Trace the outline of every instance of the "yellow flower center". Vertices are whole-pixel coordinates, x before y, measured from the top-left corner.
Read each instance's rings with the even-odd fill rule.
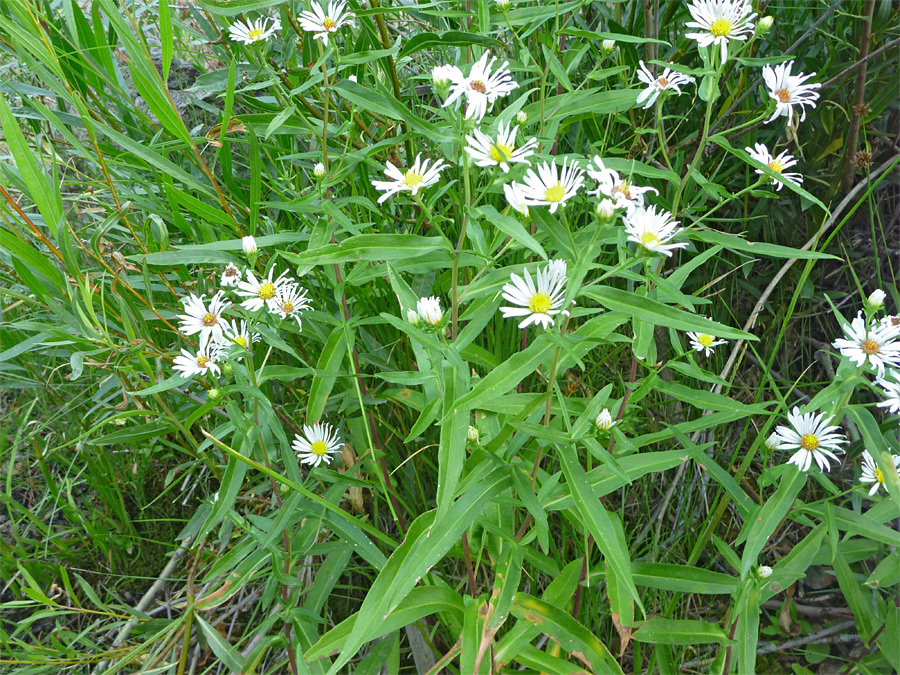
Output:
[[[697,336],[697,341],[704,347],[709,347],[714,340],[713,336],[706,334],[701,334]]]
[[[275,294],[275,288],[274,283],[269,281],[264,283],[259,287],[258,291],[258,295],[260,299],[266,300],[271,299]]]
[[[790,90],[783,88],[775,91],[775,95],[781,103],[788,103],[790,100]]]
[[[565,190],[559,181],[554,186],[550,187],[545,190],[545,201],[553,203],[562,202],[565,196]]]
[[[493,143],[489,151],[489,155],[492,160],[499,163],[510,160],[513,154],[514,147],[499,143]]]
[[[243,336],[239,335],[234,338],[233,342],[243,348],[247,348],[247,341]]]
[[[404,185],[411,189],[416,187],[423,180],[423,176],[417,173],[410,169],[405,173],[403,181]]]
[[[480,80],[473,80],[469,85],[471,89],[476,91],[482,94],[486,94],[486,87],[484,83]]]
[[[257,41],[261,39],[264,32],[262,28],[254,28],[248,31],[248,40],[252,42]]]
[[[720,18],[713,21],[710,25],[710,31],[713,36],[718,37],[722,37],[729,36],[732,31],[733,25],[731,21],[725,18]]]
[[[819,441],[815,434],[808,433],[802,436],[800,443],[801,447],[809,451],[813,451],[819,447]]]
[[[656,234],[652,232],[644,232],[641,236],[641,244],[646,248],[650,248],[660,244],[660,241]]]
[[[551,309],[552,303],[550,296],[540,292],[536,292],[530,300],[528,306],[531,311],[536,314],[545,314]]]
[[[197,357],[197,363],[198,367],[202,368],[206,368],[209,361],[209,360],[210,359],[205,356],[201,355]]]
[[[769,168],[776,173],[781,174],[784,168],[783,164],[774,160],[768,164]]]
[[[289,301],[284,301],[281,305],[281,310],[286,314],[291,314],[294,310],[294,306],[292,302],[288,300]]]
[[[332,18],[326,17],[323,22],[323,26],[326,30],[331,32],[336,29],[336,23]]]
[[[327,444],[323,441],[316,441],[311,444],[311,452],[319,457],[324,456],[327,452]]]
[[[880,345],[870,337],[862,342],[861,347],[865,354],[870,355],[877,354],[880,349]]]
[[[631,183],[624,181],[613,188],[613,197],[617,193],[621,194],[630,201],[632,198],[630,192]]]
[[[873,473],[875,478],[879,483],[883,485],[885,481],[884,475],[880,468],[876,467]]]
[[[203,317],[202,321],[205,326],[212,326],[216,325],[217,321],[217,317],[213,314],[208,311]]]

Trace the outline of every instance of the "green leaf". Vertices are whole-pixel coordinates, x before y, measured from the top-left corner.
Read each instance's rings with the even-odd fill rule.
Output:
[[[774,495],[763,503],[756,512],[752,512],[750,517],[745,524],[744,529],[747,533],[746,540],[742,556],[740,574],[742,579],[746,579],[752,566],[757,563],[757,558],[778,525],[787,514],[800,491],[806,484],[806,473],[800,471],[793,465],[788,465],[782,475],[781,482]]]
[[[280,4],[284,0],[199,0],[201,7],[214,14],[232,16],[244,12],[249,12]]]
[[[220,661],[224,665],[233,673],[237,673],[244,672],[244,661],[240,651],[237,646],[229,644],[215,628],[205,621],[199,613],[195,612],[194,619],[204,636],[210,648]]]
[[[473,210],[475,213],[481,217],[518,243],[539,255],[545,260],[548,260],[548,256],[543,248],[528,232],[516,218],[506,215],[501,215],[492,205],[485,205]]]
[[[516,593],[511,610],[512,614],[539,627],[541,631],[551,637],[567,652],[576,651],[590,663],[595,673],[622,673],[621,667],[609,651],[592,632],[566,612],[553,604],[525,593]]]
[[[444,396],[443,416],[446,421],[441,425],[438,453],[438,468],[436,501],[437,505],[436,521],[441,522],[452,504],[462,471],[465,458],[465,446],[470,417],[469,408],[454,404],[455,392],[466,389],[464,378],[455,365],[447,364],[443,368]]]
[[[273,118],[267,127],[263,139],[268,140],[270,136],[283,126],[286,121],[296,112],[296,107],[292,105],[280,112]]]
[[[499,48],[502,44],[498,39],[470,32],[454,31],[447,31],[439,33],[424,31],[412,36],[404,45],[398,56],[399,59],[424,49],[434,48],[464,46],[473,44],[491,48]]]
[[[701,568],[682,565],[659,563],[636,562],[631,564],[635,584],[661,590],[712,595],[717,594],[736,594],[740,580],[730,575]]]
[[[639,320],[658,325],[685,331],[699,331],[722,338],[758,341],[755,336],[708,319],[662,303],[647,297],[638,298],[633,293],[606,286],[584,289],[580,294],[596,300],[609,309],[625,313]]]
[[[177,387],[181,387],[191,381],[191,378],[175,374],[170,377],[156,384],[141,390],[129,392],[128,395],[144,397],[170,390]]]
[[[687,236],[692,239],[722,246],[733,251],[740,251],[756,255],[776,258],[817,259],[824,259],[841,260],[836,256],[814,251],[806,251],[764,242],[751,242],[739,236],[709,229],[692,229],[687,232]]]
[[[357,83],[347,80],[343,80],[331,86],[335,91],[355,105],[365,110],[380,114],[386,117],[404,121],[414,130],[424,135],[431,140],[438,143],[452,142],[455,138],[452,134],[439,128],[412,112],[409,106],[403,104],[385,89],[375,91]]]
[[[342,324],[333,329],[320,353],[316,369],[316,375],[310,387],[309,400],[307,410],[307,420],[316,421],[322,417],[328,397],[340,372],[340,367],[347,350],[346,333]]]
[[[661,618],[646,620],[632,635],[633,639],[637,641],[655,644],[674,645],[715,644],[725,645],[733,643],[721,626],[707,622],[695,620],[677,620]]]
[[[575,447],[570,445],[560,448],[557,453],[576,508],[581,515],[588,531],[592,534],[595,542],[607,561],[615,570],[624,587],[631,595],[640,609],[644,611],[640,596],[636,589],[632,575],[629,554],[621,524],[613,521],[613,516],[604,507],[597,494],[592,490],[587,477],[578,459]]]
[[[364,234],[349,237],[341,242],[306,250],[302,253],[280,253],[286,261],[302,266],[322,265],[347,262],[403,260],[437,251],[445,251],[449,253],[452,249],[446,239],[439,237],[426,237],[409,234]]]

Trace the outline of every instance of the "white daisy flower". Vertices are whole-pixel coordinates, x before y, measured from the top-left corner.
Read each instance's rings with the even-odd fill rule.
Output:
[[[517,307],[500,307],[503,318],[517,317],[526,317],[517,325],[521,329],[533,324],[540,324],[545,328],[554,325],[554,315],[569,312],[560,309],[566,294],[567,269],[566,262],[562,260],[551,260],[545,268],[537,270],[537,286],[526,268],[524,272],[524,279],[515,274],[511,274],[511,282],[504,285],[502,291],[502,297]]]
[[[481,58],[472,67],[468,76],[462,76],[461,71],[448,69],[445,74],[452,79],[450,93],[442,107],[451,106],[465,94],[468,103],[464,119],[473,119],[479,123],[496,100],[507,95],[518,86],[507,68],[508,62],[504,61],[502,65],[492,72],[496,58],[486,51]]]
[[[595,156],[586,171],[590,177],[598,182],[597,188],[587,193],[600,198],[606,197],[611,200],[617,208],[624,208],[629,214],[635,207],[644,205],[644,194],[648,192],[659,193],[654,187],[642,187],[635,185],[627,179],[623,179],[617,171],[606,168],[601,157]]]
[[[760,565],[757,569],[756,573],[758,578],[762,580],[769,578],[773,573],[772,567],[764,565]]]
[[[281,28],[280,20],[278,17],[271,19],[272,25],[268,26],[270,18],[260,18],[255,20],[248,20],[244,23],[237,21],[229,27],[229,31],[232,41],[239,42],[249,45],[264,41],[274,34]]]
[[[220,284],[225,287],[231,287],[237,285],[241,279],[242,273],[239,268],[232,263],[228,263],[225,270],[223,272],[220,280]]]
[[[462,80],[464,77],[461,70],[457,66],[448,64],[436,66],[432,70],[432,80],[434,88],[444,97],[448,94],[451,83]]]
[[[327,47],[330,34],[336,32],[339,28],[351,24],[355,14],[345,8],[347,4],[344,0],[331,0],[328,4],[327,12],[323,11],[317,0],[313,0],[310,4],[312,11],[304,11],[297,17],[301,28],[305,31],[314,33],[314,39],[320,39]]]
[[[699,352],[703,352],[706,357],[713,355],[714,347],[724,344],[728,344],[726,340],[718,339],[714,336],[705,333],[689,332],[687,334],[690,340],[690,344],[693,349]]]
[[[613,420],[611,413],[608,408],[604,408],[598,415],[595,421],[595,424],[599,431],[606,431],[612,428],[618,421]]]
[[[298,328],[302,330],[302,323],[300,314],[304,311],[310,309],[311,305],[305,289],[294,282],[282,284],[276,289],[274,297],[266,302],[269,312],[278,316],[282,319],[293,317],[297,322]]]
[[[885,290],[880,289],[876,289],[867,297],[867,302],[871,308],[877,310],[883,307],[886,296]]]
[[[300,462],[315,467],[322,463],[329,465],[334,455],[340,454],[342,442],[336,431],[329,423],[321,424],[317,422],[312,425],[303,425],[303,437],[296,433],[292,446]]]
[[[198,297],[192,294],[181,300],[184,305],[185,314],[179,315],[179,328],[183,334],[188,336],[200,333],[199,342],[201,350],[212,341],[221,337],[225,323],[222,314],[231,307],[231,303],[224,299],[224,291],[219,291],[208,303],[204,303],[204,294]]]
[[[868,493],[870,497],[878,492],[880,487],[885,484],[885,477],[868,450],[864,450],[862,456],[862,470],[860,482],[865,483],[873,483]],[[900,455],[892,455],[891,457],[896,470],[900,466]]]
[[[829,459],[839,462],[834,452],[843,452],[840,446],[848,441],[840,432],[840,426],[829,425],[834,418],[823,413],[812,413],[800,414],[799,408],[795,407],[788,417],[789,426],[777,426],[776,433],[782,450],[796,451],[787,462],[797,465],[800,470],[806,472],[810,467],[813,459],[823,472],[830,469]]]
[[[786,151],[782,151],[777,157],[772,156],[765,145],[757,142],[753,148],[747,147],[744,150],[755,160],[766,165],[774,172],[780,175],[787,181],[799,186],[803,179],[801,173],[791,172],[784,172],[785,169],[797,164],[797,160]],[[775,189],[778,191],[782,190],[783,184],[779,182],[775,182]],[[760,169],[756,169],[755,173],[759,175],[767,175]]]
[[[496,140],[478,129],[474,129],[474,135],[466,135],[467,145],[464,150],[475,160],[475,164],[480,167],[497,166],[506,174],[509,170],[509,163],[521,163],[530,164],[527,158],[533,154],[537,143],[536,138],[531,138],[519,148],[514,147],[518,126],[510,128],[508,124],[500,122]]]
[[[437,182],[440,177],[440,172],[447,166],[442,159],[437,159],[429,169],[429,159],[421,160],[421,154],[417,154],[416,159],[412,167],[403,173],[388,160],[385,174],[390,180],[383,181],[371,180],[372,185],[377,189],[385,192],[378,200],[379,205],[396,193],[406,191],[410,192],[412,196],[416,196],[419,190]]]
[[[667,67],[659,77],[655,77],[640,59],[639,64],[640,68],[637,73],[637,78],[648,86],[636,99],[637,104],[643,103],[645,109],[651,107],[663,91],[672,90],[678,95],[682,94],[680,86],[694,82],[694,78],[690,76],[674,71]]]
[[[772,116],[766,122],[771,122],[780,116],[786,116],[788,125],[792,121],[794,105],[800,107],[800,122],[805,120],[805,105],[815,108],[819,95],[815,90],[821,87],[821,83],[803,84],[809,78],[814,77],[816,73],[791,75],[791,70],[794,60],[774,67],[768,65],[763,67],[763,77],[771,98],[776,101],[776,109]]]
[[[565,202],[574,196],[584,183],[583,170],[574,164],[568,166],[566,157],[558,177],[555,160],[537,165],[537,174],[533,169],[529,169],[524,177],[524,185],[521,192],[523,197],[532,205],[550,205],[550,213],[555,213],[560,206],[565,206]]]
[[[191,377],[204,374],[211,372],[215,375],[220,375],[220,369],[216,362],[218,352],[214,349],[212,349],[208,346],[195,353],[192,353],[185,349],[181,349],[181,355],[175,357],[173,364],[173,369],[179,374],[184,377]]]
[[[661,210],[657,213],[655,205],[645,208],[636,206],[630,214],[626,213],[625,226],[628,240],[636,243],[649,252],[660,253],[670,257],[675,249],[686,247],[688,243],[670,243],[683,229],[678,227],[680,221],[673,221],[671,213]]]
[[[246,270],[246,280],[238,283],[237,295],[246,299],[241,302],[241,306],[248,311],[256,311],[260,309],[275,296],[278,289],[289,282],[286,278],[288,274],[287,270],[273,281],[274,267],[269,269],[268,276],[257,279],[251,269]]]
[[[891,413],[900,413],[900,373],[893,372],[889,374],[890,379],[883,377],[876,379],[876,384],[882,389],[885,400],[877,404],[878,407],[885,407]]]
[[[841,355],[847,358],[857,366],[862,366],[867,362],[877,369],[879,376],[884,375],[885,367],[900,368],[900,340],[897,339],[900,334],[900,325],[896,326],[889,320],[874,321],[869,325],[861,311],[856,318],[848,325],[843,328],[845,337],[837,340],[833,343],[834,347],[840,350]]]
[[[686,33],[686,37],[695,40],[702,47],[719,44],[721,49],[721,59],[723,63],[727,60],[729,40],[746,41],[753,32],[753,21],[756,16],[748,0],[693,0],[688,9],[694,20],[685,23],[686,27],[698,29],[699,32]]]
[[[528,202],[523,193],[524,186],[518,183],[509,183],[503,185],[504,193],[509,204],[514,210],[520,213],[527,219],[529,216]]]
[[[223,349],[229,348],[235,345],[244,350],[249,350],[253,343],[261,341],[260,335],[250,331],[246,320],[232,320],[224,324],[223,334],[216,344]],[[243,355],[238,355],[238,361]]]
[[[417,302],[416,310],[418,317],[431,327],[436,327],[441,323],[443,316],[439,298],[432,296],[425,298],[420,298]]]

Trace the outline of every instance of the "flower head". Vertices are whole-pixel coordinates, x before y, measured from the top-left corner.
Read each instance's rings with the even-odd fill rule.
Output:
[[[673,221],[671,213],[661,210],[657,213],[655,205],[647,208],[637,207],[629,214],[625,216],[625,226],[628,240],[634,242],[649,252],[663,254],[670,257],[675,249],[686,247],[687,243],[670,243],[682,230],[678,221]]]
[[[811,413],[801,414],[797,406],[788,415],[789,426],[777,426],[776,431],[781,450],[796,451],[787,462],[796,465],[802,471],[808,471],[813,459],[823,472],[831,468],[829,460],[839,461],[834,452],[843,452],[840,446],[848,441],[840,432],[840,426],[830,425],[834,418],[823,413]]]
[[[451,80],[450,94],[444,103],[443,108],[452,105],[464,95],[468,101],[464,119],[473,119],[477,122],[481,121],[486,113],[497,99],[507,95],[518,86],[507,68],[508,62],[504,61],[496,70],[492,69],[496,60],[487,50],[472,67],[468,76],[463,76],[458,68],[444,72]]]
[[[864,450],[862,454],[862,470],[860,480],[863,483],[873,483],[868,493],[871,497],[878,492],[880,487],[885,484],[885,478],[884,474],[868,451]],[[900,455],[892,455],[891,457],[896,471],[900,465]]]
[[[607,431],[613,427],[618,422],[613,419],[611,413],[608,408],[604,408],[598,415],[595,421],[595,424],[598,430]]]
[[[693,349],[699,352],[704,352],[705,357],[711,356],[716,346],[723,344],[727,344],[727,340],[716,339],[716,337],[705,333],[689,332],[687,334],[690,340],[690,344]]]
[[[583,175],[584,171],[574,164],[568,166],[568,158],[565,158],[561,169],[558,175],[555,158],[551,163],[545,163],[537,165],[537,172],[529,168],[524,178],[524,186],[522,186],[522,196],[532,205],[548,205],[552,214],[561,206],[565,206],[565,202],[575,195],[582,186],[584,181]]]
[[[440,65],[432,69],[432,80],[435,90],[444,98],[448,97],[451,83],[458,81],[463,79],[462,71],[455,65]]]
[[[611,39],[605,39],[601,41],[601,49],[602,53],[608,55],[612,53],[616,49],[616,45],[615,40]]]
[[[225,311],[231,307],[231,303],[224,299],[224,291],[219,291],[208,303],[204,302],[204,295],[198,296],[192,294],[188,297],[182,298],[185,314],[179,315],[179,328],[184,335],[200,334],[199,343],[201,350],[213,340],[217,340],[222,334],[225,321],[222,316]]]
[[[237,285],[242,277],[242,273],[240,269],[232,263],[228,263],[225,270],[223,272],[220,280],[220,284],[225,287],[229,287]]]
[[[312,425],[303,425],[303,435],[295,434],[295,438],[292,444],[292,449],[296,452],[300,462],[315,467],[322,463],[329,465],[334,455],[340,454],[341,440],[337,433],[329,423],[322,424],[317,422]]]
[[[876,383],[882,390],[885,400],[878,403],[877,407],[885,407],[890,413],[900,413],[900,372],[894,371],[890,371],[886,376],[876,379]]]
[[[637,78],[648,86],[637,98],[637,104],[644,103],[644,109],[651,107],[662,92],[671,90],[680,95],[681,93],[680,86],[694,82],[693,77],[676,72],[666,67],[659,77],[654,77],[641,59],[639,63],[640,68],[637,73]]]
[[[771,98],[776,101],[776,108],[771,118],[766,121],[771,122],[780,116],[786,116],[788,124],[792,122],[794,105],[800,107],[800,122],[805,120],[805,106],[815,107],[819,94],[813,90],[821,87],[821,83],[803,84],[809,78],[814,77],[816,73],[791,75],[791,70],[794,60],[774,67],[768,65],[763,67],[763,77]]]
[[[900,368],[900,340],[897,339],[900,334],[900,326],[894,326],[890,320],[873,321],[868,322],[861,312],[850,324],[844,326],[845,338],[840,338],[833,343],[834,347],[840,350],[841,355],[847,358],[857,366],[862,366],[867,362],[877,369],[879,375],[884,375],[885,367]]]
[[[391,180],[378,181],[374,180],[370,181],[375,188],[385,192],[378,200],[378,204],[382,203],[393,195],[401,192],[408,191],[414,196],[418,194],[419,190],[437,182],[440,177],[440,171],[447,167],[441,159],[436,160],[429,169],[429,159],[421,160],[421,154],[418,154],[412,167],[403,173],[388,160],[385,175]]]
[[[721,49],[721,59],[723,63],[727,60],[729,40],[746,41],[753,31],[753,21],[756,16],[748,0],[694,0],[687,8],[694,19],[684,24],[690,28],[696,28],[699,32],[687,33],[687,37],[698,42],[698,46],[705,47],[718,44]]]
[[[524,317],[517,327],[521,329],[533,324],[541,324],[545,329],[554,324],[554,316],[565,311],[560,309],[565,298],[567,265],[564,260],[551,260],[544,269],[537,269],[537,284],[535,285],[527,269],[524,270],[524,278],[511,273],[511,282],[504,285],[502,291],[503,298],[517,306],[500,307],[503,318]]]
[[[605,197],[611,200],[616,208],[623,208],[630,214],[636,207],[644,205],[644,194],[648,192],[658,193],[657,189],[650,187],[641,187],[634,184],[629,179],[623,179],[619,173],[606,167],[601,157],[595,156],[586,171],[590,177],[598,182],[597,187],[588,193],[599,198]]]
[[[242,237],[242,249],[245,255],[252,255],[258,253],[258,248],[254,237],[249,235]]]
[[[287,277],[288,271],[283,272],[278,278],[273,280],[274,266],[269,271],[267,276],[257,279],[251,269],[246,270],[246,281],[239,282],[236,294],[246,299],[241,302],[241,306],[248,311],[256,311],[260,309],[275,296],[278,289],[288,282]]]
[[[269,313],[277,315],[282,319],[293,318],[297,321],[298,329],[302,329],[301,313],[309,309],[311,305],[305,289],[295,282],[288,282],[277,288],[274,296],[266,302]]]
[[[762,580],[769,578],[772,574],[773,570],[770,566],[762,565],[757,568],[756,574],[759,579]]]
[[[776,432],[772,432],[766,439],[764,443],[765,448],[770,452],[773,452],[779,449],[781,445],[779,438]]]
[[[430,327],[434,328],[440,325],[443,315],[439,300],[436,296],[420,298],[417,302],[416,311],[419,318],[425,322]]]
[[[797,185],[801,185],[803,179],[801,174],[794,172],[785,172],[786,169],[797,164],[797,160],[786,151],[782,151],[777,157],[773,156],[768,150],[764,144],[756,143],[753,148],[746,147],[745,150],[751,158],[761,163],[766,165],[769,169],[778,174],[786,181]],[[775,189],[779,192],[784,185],[780,182],[775,182]],[[755,173],[764,176],[766,175],[764,171],[756,168]]]
[[[277,17],[272,19],[272,26],[268,25],[270,19],[266,18],[260,18],[255,20],[249,20],[244,23],[239,21],[235,22],[229,27],[229,31],[232,41],[239,42],[249,45],[259,42],[264,41],[277,32],[281,28],[280,21]]]
[[[524,110],[520,110],[516,115],[516,119],[519,125],[523,126],[527,123],[528,119],[528,114]]]
[[[317,0],[313,0],[310,4],[313,11],[302,11],[297,18],[301,28],[305,31],[314,33],[314,39],[320,39],[326,47],[330,34],[334,33],[340,28],[351,23],[354,17],[353,13],[346,9],[347,3],[343,0],[332,0],[328,3],[327,12],[322,9]]]
[[[216,362],[218,357],[218,351],[209,345],[193,354],[185,349],[181,349],[181,355],[175,357],[173,364],[173,369],[180,375],[184,377],[192,377],[199,374],[205,374],[209,372],[217,375],[221,372]]]
[[[516,149],[515,142],[518,126],[510,128],[506,123],[500,121],[497,138],[495,139],[476,128],[473,135],[466,135],[467,144],[465,150],[474,160],[476,165],[480,167],[497,166],[506,174],[509,170],[509,163],[521,163],[530,164],[527,158],[532,155],[537,144],[536,139],[532,138]]]
[[[326,175],[326,168],[322,162],[317,162],[314,167],[313,174],[316,180],[322,180]]]
[[[233,346],[237,347],[241,350],[250,350],[253,343],[260,341],[260,335],[249,330],[247,321],[242,319],[240,320],[234,320],[225,323],[223,330],[223,335],[216,341],[216,345],[222,349],[227,349]],[[243,356],[239,354],[237,358],[239,361]]]

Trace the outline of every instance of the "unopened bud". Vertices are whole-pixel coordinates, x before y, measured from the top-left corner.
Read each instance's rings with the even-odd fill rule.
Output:
[[[208,400],[213,401],[218,401],[222,396],[222,392],[217,388],[212,388],[208,390],[207,395]]]
[[[257,254],[258,250],[257,245],[254,236],[244,236],[242,239],[242,246],[244,254],[249,255]]]
[[[409,323],[414,326],[418,326],[421,320],[418,314],[415,310],[411,309],[407,311],[406,318]]]
[[[495,0],[496,5],[501,11],[505,11],[509,8],[510,2],[510,0]]]
[[[757,577],[760,579],[766,579],[772,575],[773,569],[769,566],[762,565],[758,567],[757,572]]]
[[[756,26],[756,32],[760,35],[764,35],[771,31],[774,24],[774,19],[772,16],[768,15],[759,20]]]
[[[872,309],[879,309],[883,307],[886,296],[886,293],[881,289],[877,289],[868,296],[867,302]]]
[[[525,125],[528,120],[528,114],[524,111],[519,111],[516,116],[517,121],[519,125]]]
[[[607,223],[613,220],[616,214],[616,208],[612,201],[608,199],[602,199],[597,205],[595,209],[596,215],[603,223]]]
[[[614,40],[610,39],[606,39],[601,42],[601,51],[605,54],[609,54],[616,48],[616,44]]]
[[[478,429],[474,426],[469,425],[467,433],[467,440],[477,444],[480,437],[480,433]]]
[[[595,423],[598,429],[602,431],[607,431],[617,423],[611,417],[610,409],[604,408],[597,417]]]
[[[223,374],[227,376],[233,374],[233,366],[231,362],[227,361],[221,365],[221,370]]]
[[[316,180],[322,180],[326,174],[326,170],[324,165],[321,161],[315,164],[313,172]]]
[[[356,75],[349,75],[348,79],[353,82],[356,83],[358,82],[358,79]]]

